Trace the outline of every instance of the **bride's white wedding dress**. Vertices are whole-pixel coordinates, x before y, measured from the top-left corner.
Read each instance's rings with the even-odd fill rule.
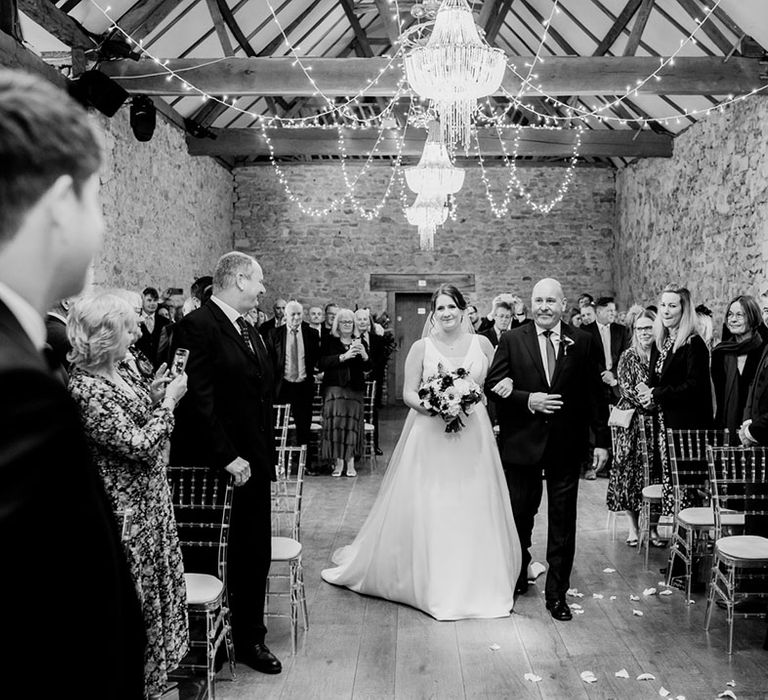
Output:
[[[443,420],[410,410],[372,510],[352,544],[335,551],[332,559],[337,566],[321,573],[326,582],[347,587],[357,592],[404,603],[419,609],[440,620],[504,617],[512,611],[514,590],[521,563],[521,553],[506,484],[486,407],[479,403],[469,416],[462,416],[465,427],[457,433],[446,433]],[[482,387],[489,364],[476,335],[462,364]],[[425,339],[422,379],[435,374],[439,362],[452,369],[459,365],[442,355],[430,337]]]

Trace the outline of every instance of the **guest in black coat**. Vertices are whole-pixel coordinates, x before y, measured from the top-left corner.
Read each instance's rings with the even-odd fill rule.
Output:
[[[616,306],[612,297],[600,297],[595,305],[596,322],[588,324],[582,328],[592,334],[596,346],[601,350],[600,361],[601,378],[604,384],[604,390],[607,402],[611,404],[617,403],[620,395],[617,377],[617,369],[620,356],[629,346],[629,340],[626,327],[615,322]]]
[[[336,462],[332,476],[340,477],[346,465],[346,476],[351,477],[357,476],[354,461],[362,455],[364,443],[364,424],[363,403],[365,383],[365,372],[370,369],[369,355],[361,340],[357,336],[353,312],[349,309],[340,309],[336,312],[331,333],[322,339],[319,368],[323,373],[322,389],[324,398],[321,449],[321,459]]]
[[[385,337],[378,334],[372,324],[370,310],[366,308],[360,308],[354,312],[357,334],[369,356],[370,368],[366,374],[366,379],[375,381],[376,383],[372,418],[374,430],[374,450],[376,455],[382,455],[383,451],[379,448],[379,401],[381,394],[388,357]]]
[[[493,312],[493,326],[479,333],[489,340],[494,348],[498,346],[501,336],[510,329],[513,311],[511,306],[507,302],[499,301],[496,305]]]
[[[47,313],[45,317],[46,341],[49,348],[48,352],[49,364],[54,371],[62,373],[65,381],[70,365],[67,355],[71,349],[71,345],[67,337],[66,325],[68,312],[72,300],[68,297],[57,302]]]
[[[99,474],[92,462],[76,406],[59,380],[53,377],[41,354],[46,338],[43,314],[58,299],[80,293],[93,257],[101,245],[103,226],[99,195],[100,142],[85,111],[48,81],[6,69],[0,73],[0,319],[0,550],[4,572],[0,577],[0,600],[4,601],[0,650],[4,675],[1,694],[5,698],[60,698],[66,685],[76,685],[75,695],[109,700],[142,698],[145,635],[141,610],[116,523]]]
[[[740,294],[728,304],[727,308],[722,341],[712,351],[711,371],[716,404],[715,427],[728,429],[734,442],[743,419],[749,388],[755,376],[759,362],[766,344],[758,330],[762,322],[760,309],[754,297]]]
[[[655,342],[651,349],[649,387],[637,394],[643,407],[656,407],[654,426],[658,450],[655,458],[661,467],[662,483],[662,513],[670,516],[674,511],[674,495],[667,455],[666,429],[709,429],[713,427],[712,395],[709,368],[709,355],[706,345],[696,330],[696,315],[689,290],[669,284],[662,293],[654,329]],[[688,504],[677,504],[682,508]]]
[[[311,433],[312,407],[315,387],[314,375],[319,357],[320,336],[308,324],[302,321],[304,307],[297,301],[289,301],[285,307],[285,324],[273,329],[267,338],[267,345],[273,365],[273,369],[276,380],[276,389],[277,403],[290,405],[292,418],[295,425],[298,444],[309,446]],[[305,468],[308,474],[314,473],[308,449]]]
[[[238,251],[220,257],[213,278],[213,295],[207,303],[178,321],[173,336],[174,348],[188,348],[188,392],[178,406],[171,448],[170,464],[207,466],[233,476],[235,487],[232,508],[227,568],[233,638],[238,659],[256,670],[266,673],[279,673],[282,665],[265,644],[264,606],[266,583],[271,561],[271,482],[275,477],[275,451],[273,419],[274,371],[261,335],[243,318],[264,291],[262,269],[255,259]]]

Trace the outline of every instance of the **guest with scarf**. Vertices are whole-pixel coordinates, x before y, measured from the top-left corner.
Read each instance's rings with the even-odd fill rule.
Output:
[[[753,296],[741,295],[734,298],[727,307],[722,340],[712,351],[711,371],[716,403],[715,423],[717,428],[727,428],[731,435],[733,444],[742,421],[749,388],[754,378],[766,342],[758,331],[762,320],[760,308]]]

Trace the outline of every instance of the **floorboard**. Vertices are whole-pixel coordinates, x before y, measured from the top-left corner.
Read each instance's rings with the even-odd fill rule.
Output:
[[[217,684],[217,697],[223,700],[251,698],[408,700],[417,698],[606,699],[658,698],[661,687],[690,700],[717,697],[732,679],[737,700],[768,699],[768,653],[761,648],[766,630],[764,621],[736,619],[735,656],[726,657],[724,612],[716,609],[710,634],[703,632],[704,594],[694,593],[694,605],[687,605],[681,592],[674,588],[671,596],[659,596],[660,568],[666,565],[666,552],[653,548],[647,571],[638,552],[625,544],[627,519],[617,519],[615,539],[609,533],[605,505],[606,479],[580,482],[577,552],[571,584],[585,597],[567,599],[584,610],[569,623],[553,622],[544,607],[544,575],[517,602],[510,618],[440,622],[410,607],[360,595],[323,583],[319,572],[329,565],[333,551],[352,540],[372,505],[405,414],[401,409],[383,411],[380,436],[385,453],[374,473],[363,463],[356,478],[309,477],[306,483],[302,529],[305,575],[311,629],[300,637],[300,649],[292,657],[287,619],[269,620],[268,644],[283,662],[283,674],[268,677],[239,665],[237,682],[227,681],[223,670]],[[535,524],[533,558],[543,561],[546,544],[546,497]],[[583,682],[581,672],[594,672],[597,683]],[[654,681],[636,681],[640,673],[653,673]],[[542,677],[535,683],[525,679],[526,672]],[[643,590],[655,586],[656,595],[643,596]],[[626,668],[628,680],[614,676]]]

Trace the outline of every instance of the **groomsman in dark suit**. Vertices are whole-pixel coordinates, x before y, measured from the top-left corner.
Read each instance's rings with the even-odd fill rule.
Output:
[[[507,332],[510,328],[513,313],[512,308],[507,302],[499,301],[496,305],[493,312],[493,317],[494,325],[490,328],[485,330],[480,333],[490,341],[494,348],[498,346],[499,340],[503,334]]]
[[[280,298],[275,301],[273,308],[273,317],[262,323],[258,328],[259,331],[265,339],[275,328],[282,327],[286,321],[285,315],[286,303],[287,303],[284,299]]]
[[[266,628],[263,615],[266,585],[271,559],[271,482],[275,477],[275,452],[273,418],[274,374],[268,352],[261,335],[245,320],[244,315],[255,306],[264,290],[262,269],[253,257],[239,252],[230,252],[220,258],[213,275],[213,294],[207,303],[178,322],[173,337],[173,347],[188,349],[188,392],[177,408],[175,429],[172,436],[171,464],[202,465],[234,476],[235,490],[232,509],[228,555],[228,581],[233,635],[238,659],[256,670],[266,673],[279,673],[282,665],[265,644]]]
[[[267,344],[273,364],[273,368],[276,379],[277,403],[290,404],[292,417],[296,427],[296,436],[299,444],[309,446],[311,433],[312,405],[314,394],[314,373],[319,357],[320,335],[302,320],[304,307],[297,301],[289,301],[285,307],[286,324],[272,330],[267,339]],[[305,469],[308,474],[315,474],[308,449]]]
[[[58,301],[47,313],[45,317],[46,337],[48,348],[49,364],[54,371],[61,372],[65,378],[70,366],[67,355],[71,349],[71,345],[67,337],[66,326],[67,317],[71,299],[66,298]]]
[[[768,446],[768,346],[760,360],[748,392],[743,418],[743,422],[739,430],[738,435],[742,445],[746,447],[758,446]]]
[[[546,481],[548,498],[548,527],[547,560],[549,567],[545,587],[546,606],[553,618],[564,621],[572,618],[565,598],[575,551],[577,496],[581,461],[589,446],[590,428],[595,436],[594,462],[599,469],[607,458],[610,439],[607,424],[607,411],[599,370],[599,350],[589,335],[560,321],[567,305],[561,286],[555,279],[542,279],[535,285],[532,295],[533,322],[512,330],[502,336],[486,380],[486,394],[505,408],[500,417],[502,457],[514,515],[524,554],[516,591],[520,595],[527,590],[527,567],[531,560],[529,551],[534,521],[542,496],[542,475]]]
[[[87,270],[102,241],[103,225],[99,194],[100,142],[85,111],[49,82],[13,70],[0,71],[0,366],[0,551],[4,573],[0,577],[0,599],[4,601],[0,655],[4,671],[2,694],[5,698],[37,697],[54,699],[77,675],[80,695],[114,700],[144,698],[144,622],[110,502],[92,461],[77,409],[62,383],[51,374],[41,352],[47,339],[43,315],[55,300],[78,294],[84,286]]]
[[[618,361],[621,355],[629,346],[630,337],[625,326],[615,322],[616,306],[613,297],[600,297],[595,304],[596,322],[582,326],[584,330],[592,335],[596,346],[602,351],[600,355],[600,368],[606,402],[610,405],[616,404],[620,398],[617,374]],[[591,468],[586,468],[585,479],[594,480],[598,474]],[[606,463],[606,471],[610,464]]]

